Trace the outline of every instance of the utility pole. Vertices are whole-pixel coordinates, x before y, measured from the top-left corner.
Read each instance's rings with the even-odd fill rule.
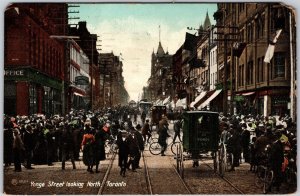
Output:
[[[227,64],[228,56],[228,47],[229,43],[231,46],[230,51],[231,49],[230,68],[229,79],[231,83],[230,88],[231,93],[230,102],[230,112],[232,115],[233,109],[233,83],[233,69],[234,65],[233,58],[233,50],[232,52],[233,46],[233,41],[238,41],[238,39],[229,37],[232,36],[237,35],[237,33],[233,32],[225,32],[227,28],[229,31],[232,29],[237,29],[237,27],[233,26],[227,26],[223,25],[225,26],[214,26],[219,29],[223,29],[223,32],[217,32],[217,34],[219,34],[223,35],[223,39],[215,39],[215,41],[222,41],[224,44],[224,48],[223,59],[224,63],[223,80],[222,79],[223,87],[223,110],[224,114],[228,114],[228,86],[227,82],[228,74],[228,62]]]

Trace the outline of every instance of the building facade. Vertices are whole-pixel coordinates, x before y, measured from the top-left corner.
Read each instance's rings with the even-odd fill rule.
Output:
[[[89,72],[90,80],[89,87],[85,89],[88,91],[86,96],[84,97],[89,97],[89,101],[85,100],[86,108],[84,109],[91,109],[91,110],[95,109],[95,108],[97,104],[99,96],[100,98],[99,69],[99,53],[97,49],[97,44],[98,36],[95,34],[91,34],[87,28],[86,23],[85,21],[80,21],[76,27],[73,27],[69,28],[69,35],[73,36],[77,36],[80,38],[76,40],[76,42],[80,47],[88,58],[89,60]]]
[[[228,105],[229,111],[237,113],[247,114],[247,113],[267,115],[278,115],[289,114],[291,102],[290,96],[292,91],[291,86],[291,74],[296,71],[291,69],[291,65],[295,64],[294,60],[295,56],[294,50],[295,44],[289,40],[294,40],[295,24],[293,11],[278,3],[219,3],[218,10],[217,25],[226,26],[222,29],[218,29],[219,32],[224,32],[223,37],[224,42],[219,42],[218,49],[218,65],[223,64],[226,58],[225,67],[229,71],[224,74],[227,78],[229,82],[227,94]],[[270,61],[266,60],[266,51],[270,45],[270,41],[274,40],[275,36],[278,36],[278,40],[275,44],[274,56]]]
[[[4,113],[10,115],[27,115],[37,113],[42,113],[48,115],[56,113],[61,113],[62,109],[62,93],[63,89],[62,82],[65,77],[63,69],[65,64],[65,55],[64,44],[56,40],[51,38],[51,35],[66,35],[68,21],[67,10],[67,4],[62,3],[44,4],[13,4],[8,7],[5,12],[5,20],[4,67],[5,71],[4,80]]]
[[[129,95],[125,87],[125,83],[123,75],[123,64],[120,58],[120,56],[115,56],[112,51],[111,53],[100,53],[100,57],[99,66],[100,64],[99,74],[100,92],[99,107],[114,107],[120,105],[127,105],[129,101]]]
[[[156,53],[153,52],[151,58],[151,75],[148,81],[148,88],[150,96],[150,97],[149,101],[156,102],[162,102],[167,98],[171,96],[172,90],[173,87],[171,86],[172,82],[172,55],[169,55],[169,53],[164,51],[160,41],[159,42],[158,48]]]
[[[69,69],[67,72],[67,76],[66,83],[67,81],[69,88],[68,86],[67,98],[68,98],[66,107],[72,109],[70,108],[77,109],[90,109],[85,107],[90,104],[90,94],[91,78],[89,72],[90,72],[89,67],[90,64],[87,56],[77,43],[73,40],[72,40],[68,43],[70,44],[69,49],[70,47],[70,62]]]

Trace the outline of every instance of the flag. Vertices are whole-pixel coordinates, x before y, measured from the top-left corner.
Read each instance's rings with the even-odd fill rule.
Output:
[[[273,40],[269,45],[266,52],[264,60],[264,62],[269,63],[270,63],[271,60],[274,54],[275,49],[275,45],[279,36],[280,36],[282,29],[280,29],[276,31],[276,35]]]
[[[247,44],[243,42],[235,42],[233,45],[233,56],[240,57],[243,52],[243,51]]]

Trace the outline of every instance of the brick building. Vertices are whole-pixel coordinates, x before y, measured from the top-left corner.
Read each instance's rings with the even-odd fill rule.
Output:
[[[4,82],[4,113],[11,115],[27,115],[37,113],[43,113],[47,115],[57,113],[61,113],[62,109],[62,100],[61,96],[63,88],[62,83],[65,77],[63,68],[65,64],[65,55],[64,44],[54,39],[49,38],[52,35],[66,35],[68,17],[67,10],[67,4],[61,3],[39,4],[24,3],[20,4],[15,3],[9,6],[5,11],[5,30],[4,34],[5,38],[4,49],[4,67],[5,71]]]
[[[225,64],[226,73],[219,69],[219,79],[220,84],[224,84],[224,76],[229,84],[226,92],[228,97],[225,97],[224,101],[228,100],[228,111],[246,114],[249,113],[256,113],[265,115],[276,114],[280,115],[289,113],[290,98],[291,92],[291,74],[295,73],[295,68],[291,70],[291,66],[295,63],[293,59],[295,59],[295,43],[289,40],[295,40],[295,17],[291,10],[283,5],[276,3],[218,3],[218,10],[215,15],[217,20],[217,24],[223,28],[218,28],[220,39],[225,40],[218,43],[218,64]],[[275,43],[275,53],[269,64],[265,62],[265,55],[270,43],[277,34],[279,40]]]
[[[160,105],[167,98],[171,96],[172,88],[171,84],[172,82],[172,55],[171,55],[167,52],[165,52],[160,41],[159,42],[158,48],[156,53],[153,52],[151,58],[151,75],[148,81],[148,86],[150,98],[150,101],[157,102],[161,102]]]
[[[129,95],[126,89],[125,88],[125,83],[123,75],[123,64],[119,56],[115,56],[112,52],[110,53],[100,53],[100,57],[99,64],[100,67],[99,72],[100,94],[100,98],[98,100],[98,106],[101,107],[113,107],[119,105],[127,105],[129,100]]]
[[[76,39],[76,42],[86,55],[88,57],[89,61],[89,76],[90,76],[89,80],[90,80],[88,89],[87,87],[86,89],[86,93],[87,93],[85,97],[89,97],[89,101],[86,100],[85,104],[88,106],[84,109],[94,109],[94,107],[96,107],[100,94],[99,71],[99,53],[97,50],[97,42],[98,36],[95,34],[91,34],[87,28],[86,23],[85,21],[79,21],[78,26],[69,28],[69,35],[74,36],[79,36],[79,39]],[[72,87],[71,85],[72,90],[77,90]]]

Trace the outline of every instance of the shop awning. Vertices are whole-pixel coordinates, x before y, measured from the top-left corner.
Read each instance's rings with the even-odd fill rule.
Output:
[[[254,94],[256,92],[246,92],[248,93],[243,93],[240,95],[247,96]]]
[[[190,104],[190,107],[194,107],[194,105],[202,99],[207,93],[207,91],[202,91],[199,96],[197,96],[195,100]]]
[[[222,90],[223,89],[218,89],[220,90],[217,90],[207,99],[197,108],[200,109],[201,109],[208,105],[215,97],[217,97]]]
[[[168,96],[168,97],[164,99],[163,104],[164,105],[165,105],[170,102],[170,96]]]
[[[155,103],[155,105],[162,105],[162,100],[158,99]]]
[[[185,108],[186,106],[186,98],[182,98],[184,99],[180,99],[176,102],[175,107],[176,108],[181,107]]]
[[[75,92],[74,91],[74,95],[79,96],[81,96],[82,98],[83,95],[79,93]]]

